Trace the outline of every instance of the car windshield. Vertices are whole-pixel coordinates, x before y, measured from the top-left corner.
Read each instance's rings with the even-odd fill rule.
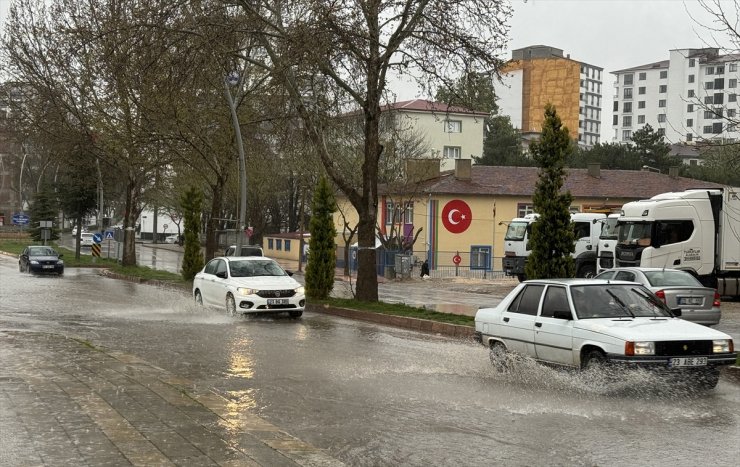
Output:
[[[651,232],[652,224],[645,222],[618,222],[618,243],[622,244],[644,246],[649,246],[651,241]]]
[[[596,284],[590,285],[574,286],[570,288],[576,313],[579,319],[635,317],[668,317],[672,316],[669,309],[648,290],[641,286],[626,284],[622,285],[614,284]]]
[[[603,221],[599,238],[603,240],[616,240],[618,237],[617,229],[617,225],[618,219],[614,217],[610,217]]]
[[[668,286],[678,286],[703,287],[701,283],[694,277],[690,274],[684,271],[670,270],[659,270],[657,271],[645,271],[644,273],[651,286],[657,287]]]
[[[231,277],[246,277],[269,276],[285,276],[286,274],[284,270],[274,261],[268,260],[244,260],[240,261],[230,261]]]
[[[53,249],[49,247],[34,247],[29,249],[29,256],[55,256],[57,252]]]
[[[511,222],[508,227],[505,236],[505,240],[513,240],[518,241],[524,239],[527,230],[528,222]]]

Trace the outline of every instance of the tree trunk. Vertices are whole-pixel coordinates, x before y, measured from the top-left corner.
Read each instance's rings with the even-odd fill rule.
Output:
[[[207,262],[216,256],[216,251],[218,250],[217,231],[219,221],[217,220],[221,217],[223,188],[224,182],[222,178],[219,178],[215,184],[211,186],[212,196],[212,200],[210,212],[210,216],[206,231],[206,242],[205,261]]]
[[[136,266],[135,235],[134,229],[139,212],[137,205],[138,196],[136,182],[132,177],[129,177],[126,187],[125,202],[124,231],[124,239],[123,252],[121,262],[122,266]]]

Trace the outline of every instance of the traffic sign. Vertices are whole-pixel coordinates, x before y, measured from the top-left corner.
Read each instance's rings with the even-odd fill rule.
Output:
[[[91,252],[93,257],[100,257],[101,255],[101,247],[99,243],[98,243],[91,245]]]
[[[455,265],[459,265],[461,262],[462,258],[457,254],[453,256],[453,261]]]
[[[105,239],[114,239],[113,231],[105,231]]]
[[[21,212],[22,213],[14,213],[12,216],[12,223],[18,225],[25,225],[29,224],[30,220],[29,216]]]
[[[102,243],[103,237],[101,233],[96,233],[94,234],[93,235],[93,241],[98,244]]]

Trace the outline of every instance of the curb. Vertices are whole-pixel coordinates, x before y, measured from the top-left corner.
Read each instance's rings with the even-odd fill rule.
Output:
[[[475,330],[472,326],[457,325],[416,318],[382,314],[373,312],[363,311],[346,308],[333,307],[328,305],[315,305],[307,304],[305,308],[307,311],[320,313],[347,318],[418,331],[468,340],[474,340]]]

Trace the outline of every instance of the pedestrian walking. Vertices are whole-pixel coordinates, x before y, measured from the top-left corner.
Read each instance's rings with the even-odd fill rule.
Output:
[[[423,278],[429,277],[429,269],[428,260],[425,260],[421,266],[421,270],[420,277]]]

